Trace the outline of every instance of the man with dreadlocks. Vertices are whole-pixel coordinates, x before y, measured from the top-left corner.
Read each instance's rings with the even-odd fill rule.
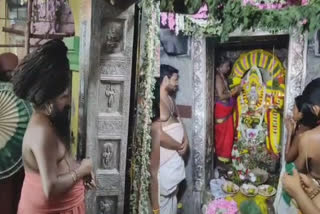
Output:
[[[12,80],[14,87],[14,91],[18,97],[33,103],[35,109],[27,128],[23,142],[22,155],[25,171],[25,176],[18,210],[18,214],[46,214],[53,213],[60,214],[64,213],[73,214],[85,214],[84,193],[84,187],[91,188],[95,187],[92,171],[92,161],[88,159],[83,160],[79,166],[70,154],[70,130],[69,113],[71,100],[69,87],[71,74],[69,68],[69,63],[67,57],[67,48],[61,40],[51,40],[24,58],[20,65],[16,69],[15,74]]]

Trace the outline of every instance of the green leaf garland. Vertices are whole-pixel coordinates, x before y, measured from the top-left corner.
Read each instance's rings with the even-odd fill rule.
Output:
[[[151,130],[152,104],[153,92],[155,81],[155,74],[157,74],[159,60],[156,60],[156,49],[159,42],[159,34],[160,18],[159,1],[158,3],[152,0],[142,0],[142,8],[143,14],[146,18],[146,32],[142,62],[140,69],[139,67],[138,88],[138,100],[139,100],[137,108],[137,122],[135,136],[132,148],[133,155],[131,173],[132,171],[132,181],[130,201],[130,212],[133,214],[146,214],[150,213],[149,195],[150,175],[149,170],[151,146],[152,141],[151,136]]]
[[[185,28],[181,32],[187,35],[218,37],[223,41],[226,41],[231,33],[238,29],[243,31],[252,30],[252,31],[261,30],[272,33],[275,33],[283,31],[290,33],[293,29],[297,29],[301,33],[308,32],[311,37],[316,31],[320,29],[320,0],[311,0],[307,6],[289,6],[283,9],[267,10],[262,10],[254,6],[244,5],[242,4],[241,0],[207,0],[209,11],[208,25],[199,25],[195,22],[191,22],[186,18]]]

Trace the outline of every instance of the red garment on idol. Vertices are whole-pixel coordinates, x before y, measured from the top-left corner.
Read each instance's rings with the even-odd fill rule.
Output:
[[[215,151],[218,157],[226,158],[230,159],[231,157],[232,150],[234,139],[234,135],[233,114],[233,101],[232,98],[228,104],[227,104],[217,101],[215,104],[215,108],[214,112],[215,116],[215,121],[220,119],[224,121],[220,123],[215,122]]]
[[[41,176],[39,174],[31,173],[26,172],[25,179],[23,185],[21,196],[18,209],[18,214],[85,214],[84,191],[84,186],[81,180],[71,188],[72,189],[58,197],[54,199],[50,200],[46,199],[43,189],[41,180]]]

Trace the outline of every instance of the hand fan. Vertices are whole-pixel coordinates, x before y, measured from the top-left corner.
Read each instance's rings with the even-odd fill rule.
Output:
[[[18,98],[14,93],[12,89],[12,85],[9,83],[5,83],[1,82],[0,85],[0,180],[11,176],[19,170],[22,166],[22,145],[24,134],[28,124],[30,118],[32,114],[32,105],[23,100]]]

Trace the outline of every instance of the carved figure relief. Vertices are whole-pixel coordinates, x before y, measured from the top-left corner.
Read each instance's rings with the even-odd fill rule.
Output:
[[[111,169],[113,168],[113,164],[114,150],[113,145],[110,143],[105,143],[103,146],[102,160],[102,164],[104,169]]]
[[[113,104],[114,106],[116,92],[115,89],[113,89],[111,84],[108,84],[106,87],[105,96],[106,94],[107,100],[107,112],[111,112],[112,110]]]
[[[114,214],[112,213],[113,209],[114,203],[112,200],[106,199],[101,199],[99,202],[99,214]]]
[[[112,21],[114,22],[110,22],[105,25],[105,31],[104,44],[103,48],[102,48],[104,52],[109,54],[118,53],[122,51],[123,51],[124,45],[123,41],[124,33],[124,22],[118,21]]]

